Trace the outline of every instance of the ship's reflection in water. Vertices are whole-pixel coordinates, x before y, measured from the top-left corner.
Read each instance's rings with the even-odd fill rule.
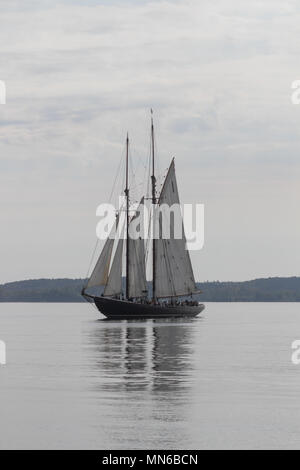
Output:
[[[92,369],[92,388],[102,410],[102,419],[112,440],[110,447],[147,447],[160,448],[163,442],[168,446],[173,444],[178,447],[178,440],[188,446],[188,433],[184,433],[188,426],[188,418],[192,393],[194,372],[194,322],[202,322],[198,319],[127,321],[98,321],[88,333],[86,339],[88,344],[89,364]],[[128,435],[128,428],[132,429]]]
[[[96,353],[94,357],[95,365],[101,374],[101,379],[100,387],[113,392],[122,389],[141,391],[147,389],[151,391],[168,391],[177,392],[185,390],[190,387],[190,381],[192,365],[192,356],[193,350],[191,342],[193,320],[176,320],[162,321],[148,320],[139,322],[125,321],[117,323],[109,321],[101,321],[101,326],[96,329],[90,337],[91,343]],[[107,381],[102,380],[106,377]]]

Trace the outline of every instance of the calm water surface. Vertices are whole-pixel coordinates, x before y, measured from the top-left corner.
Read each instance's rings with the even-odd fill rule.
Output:
[[[0,339],[5,341],[7,346],[7,366],[0,366],[0,448],[42,448],[127,449],[150,448],[156,449],[197,448],[300,448],[300,367],[291,363],[291,342],[300,338],[300,305],[296,303],[208,303],[203,318],[178,320],[113,321],[99,320],[97,312],[89,304],[1,304],[0,306]]]

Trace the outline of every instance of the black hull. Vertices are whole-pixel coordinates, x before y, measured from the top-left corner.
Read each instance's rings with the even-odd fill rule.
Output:
[[[190,317],[194,317],[204,310],[205,306],[201,304],[193,306],[188,305],[168,306],[135,303],[133,302],[113,299],[102,297],[93,297],[94,302],[100,312],[108,318],[120,319],[143,318],[159,318]]]

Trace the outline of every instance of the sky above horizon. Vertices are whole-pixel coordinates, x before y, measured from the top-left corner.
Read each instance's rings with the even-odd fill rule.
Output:
[[[104,0],[2,0],[0,4],[0,80],[6,81],[7,103],[0,106],[0,200],[1,212],[0,283],[30,278],[85,277],[96,238],[96,207],[107,200],[124,147],[126,132],[130,133],[133,161],[144,161],[149,151],[149,109],[154,108],[157,150],[162,173],[171,159],[175,155],[179,190],[183,203],[205,203],[205,244],[201,251],[191,253],[196,280],[245,280],[259,277],[299,275],[300,255],[299,189],[300,105],[291,104],[291,83],[299,78],[300,5],[297,1],[185,0],[170,1]]]

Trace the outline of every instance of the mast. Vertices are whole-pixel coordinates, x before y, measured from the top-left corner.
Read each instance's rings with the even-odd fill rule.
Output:
[[[152,269],[153,273],[152,288],[152,298],[155,302],[156,296],[156,250],[155,235],[154,231],[155,227],[155,216],[156,194],[156,189],[155,166],[154,143],[154,134],[153,115],[153,111],[151,108],[151,136],[152,158],[152,174],[151,178],[152,182],[152,194],[153,216],[153,234],[152,232],[153,239],[152,243],[153,263]]]
[[[125,193],[126,201],[126,299],[128,299],[129,293],[129,188],[128,183],[129,185],[129,180],[128,176],[129,170],[128,160],[129,154],[129,141],[128,134],[127,132],[126,145],[126,187],[124,193]]]

